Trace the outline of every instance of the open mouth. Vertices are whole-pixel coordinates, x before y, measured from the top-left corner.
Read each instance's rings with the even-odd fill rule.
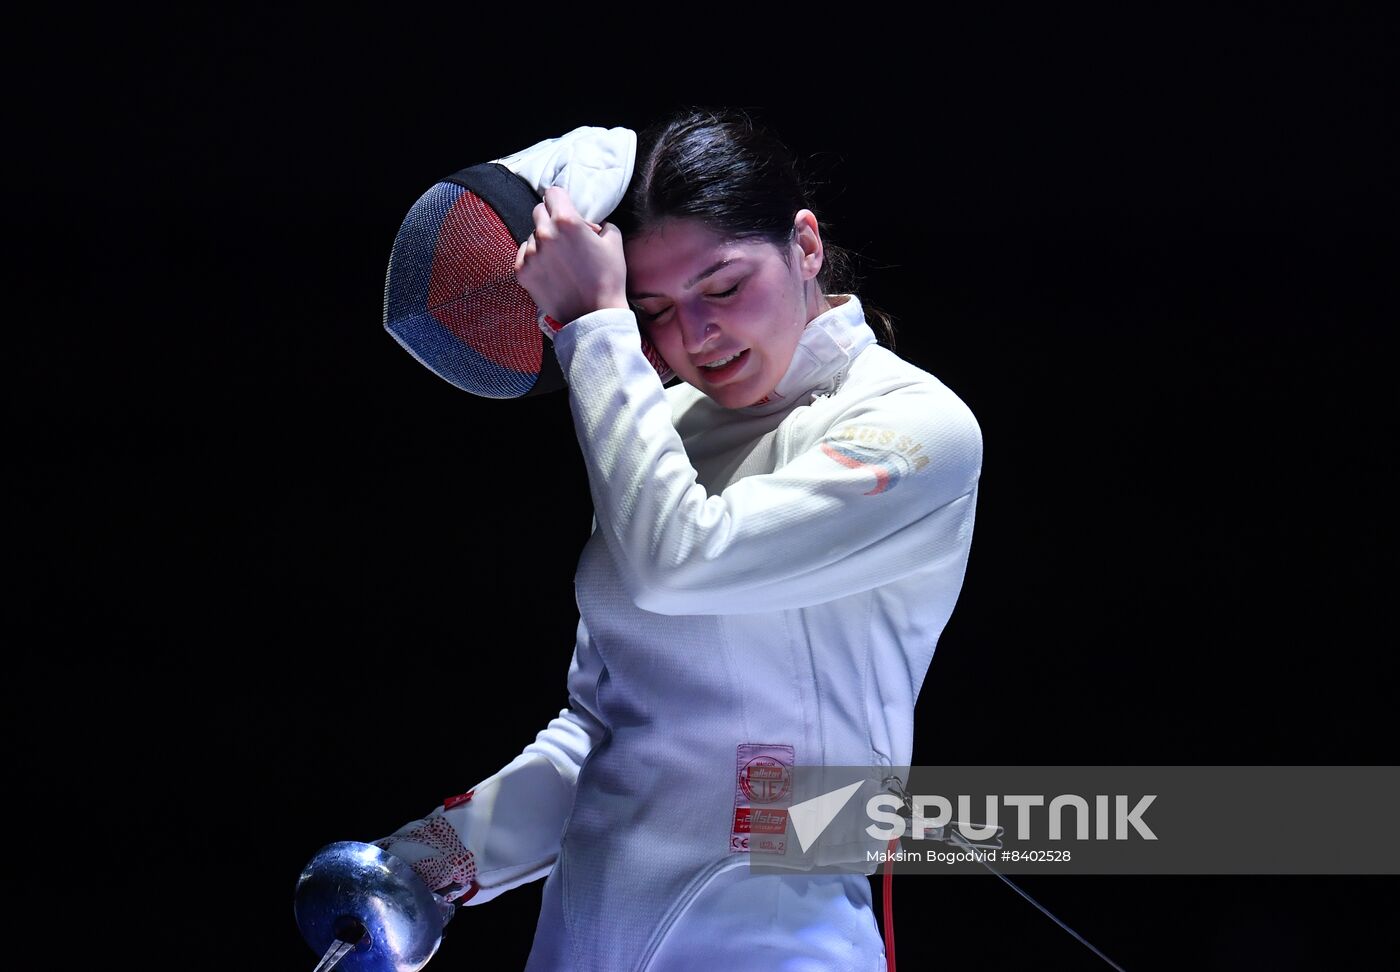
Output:
[[[717,366],[700,366],[700,372],[708,378],[715,379],[724,377],[736,371],[746,360],[750,349],[745,349]]]

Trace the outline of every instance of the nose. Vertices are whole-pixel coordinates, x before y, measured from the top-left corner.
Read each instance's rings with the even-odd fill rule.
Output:
[[[718,343],[720,328],[704,306],[693,308],[677,306],[676,312],[679,316],[679,322],[684,349],[689,354],[693,356]]]

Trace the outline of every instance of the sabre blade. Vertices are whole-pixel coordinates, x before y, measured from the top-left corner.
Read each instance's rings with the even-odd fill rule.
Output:
[[[333,941],[312,972],[331,972],[355,947],[355,942],[348,942],[337,939]]]

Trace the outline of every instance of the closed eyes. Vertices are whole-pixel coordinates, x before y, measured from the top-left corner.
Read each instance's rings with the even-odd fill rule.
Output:
[[[653,314],[650,314],[634,306],[633,309],[639,321],[648,323],[653,322],[660,318],[670,308],[666,308]],[[737,293],[741,286],[741,283],[736,283],[733,287],[723,292],[707,295],[714,298],[725,298],[730,297]]]

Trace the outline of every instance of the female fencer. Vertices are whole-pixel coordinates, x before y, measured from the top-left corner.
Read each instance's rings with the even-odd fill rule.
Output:
[[[594,505],[594,529],[580,556],[576,577],[577,638],[567,676],[568,705],[505,767],[377,844],[412,864],[430,886],[474,911],[508,889],[544,877],[543,902],[527,972],[824,969],[876,972],[887,965],[867,873],[753,873],[747,864],[761,849],[752,814],[781,793],[784,774],[801,765],[910,765],[915,701],[963,582],[972,537],[982,453],[981,431],[970,409],[939,379],[882,345],[847,277],[845,255],[827,242],[792,153],[745,113],[725,109],[680,111],[642,131],[627,193],[609,221],[583,219],[565,188],[547,187],[516,261],[516,275],[542,311],[563,376]],[[644,334],[680,380],[666,387],[640,345]]]

